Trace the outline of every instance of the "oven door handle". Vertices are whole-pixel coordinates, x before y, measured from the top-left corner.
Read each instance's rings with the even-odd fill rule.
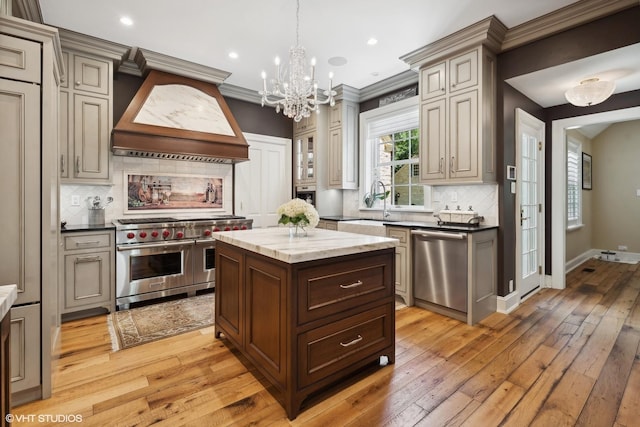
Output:
[[[411,230],[411,234],[427,238],[444,239],[449,239],[462,240],[467,238],[467,233],[452,233],[442,232],[438,231],[434,232],[418,230]]]
[[[201,240],[196,240],[195,243],[196,245],[201,244],[215,244],[216,240],[217,239],[199,239]]]
[[[117,246],[117,251],[125,251],[141,249],[152,249],[168,247],[190,246],[194,246],[194,241],[187,241],[189,242],[182,241],[177,242],[167,242],[154,244],[145,243],[147,244],[133,244],[121,245]]]

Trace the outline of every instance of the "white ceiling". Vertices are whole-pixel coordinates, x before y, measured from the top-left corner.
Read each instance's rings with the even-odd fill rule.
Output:
[[[288,57],[288,49],[295,44],[296,0],[155,0],[151,1],[113,0],[39,0],[45,23],[129,46],[139,47],[233,73],[224,83],[258,91],[261,86],[260,72],[264,70],[272,77],[274,73],[273,59],[277,55],[284,59]],[[300,0],[300,43],[307,48],[308,59],[315,55],[318,62],[316,73],[320,87],[327,88],[329,71],[334,71],[334,85],[345,84],[359,89],[407,70],[407,66],[399,57],[494,14],[509,28],[573,3],[577,0],[396,0]],[[328,62],[331,57],[345,57],[347,65],[331,66]],[[129,16],[135,23],[127,28],[118,22],[122,16]],[[368,47],[367,40],[372,37],[378,39],[378,45]],[[228,57],[232,50],[240,56],[235,60]]]

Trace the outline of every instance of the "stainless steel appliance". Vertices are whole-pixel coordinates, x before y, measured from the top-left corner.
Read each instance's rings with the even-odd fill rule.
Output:
[[[215,240],[212,236],[212,232],[252,229],[252,219],[228,215],[208,218],[182,220],[167,217],[161,218],[120,219],[113,221],[116,228],[116,304],[119,309],[128,308],[131,303],[183,293],[194,295],[196,291],[215,287]]]
[[[468,296],[467,279],[467,233],[463,232],[422,230],[412,229],[413,276],[414,298],[417,306],[438,311],[438,306],[448,310],[446,314],[452,315],[451,310],[461,313],[458,317],[464,320],[467,312]]]

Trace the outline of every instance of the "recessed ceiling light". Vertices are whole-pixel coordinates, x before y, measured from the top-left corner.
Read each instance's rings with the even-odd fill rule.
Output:
[[[130,17],[124,16],[120,18],[120,23],[126,26],[131,26],[133,25],[133,21]]]
[[[237,59],[239,56],[237,52],[233,51],[232,51],[228,53],[228,57],[232,59]]]
[[[377,44],[378,42],[379,41],[375,38],[372,37],[368,39],[367,44],[371,46],[373,46]]]

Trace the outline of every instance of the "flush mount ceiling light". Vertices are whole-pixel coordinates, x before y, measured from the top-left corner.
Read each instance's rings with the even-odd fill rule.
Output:
[[[322,101],[318,99],[318,84],[315,78],[315,57],[310,61],[310,73],[305,75],[306,59],[305,48],[299,45],[299,0],[297,0],[296,19],[296,43],[295,47],[290,48],[288,70],[281,70],[279,57],[275,57],[276,73],[275,78],[271,80],[272,90],[267,90],[266,73],[262,70],[263,90],[258,93],[262,95],[262,105],[275,105],[277,114],[282,109],[285,115],[297,122],[309,116],[313,112],[318,110],[318,106],[322,104],[335,105],[334,97],[337,93],[332,90],[332,73],[329,74],[329,89],[322,93],[327,97]]]
[[[572,104],[578,106],[590,106],[598,104],[604,101],[611,96],[615,88],[615,82],[601,80],[597,78],[592,78],[581,81],[579,85],[568,90],[565,94],[566,99]]]

